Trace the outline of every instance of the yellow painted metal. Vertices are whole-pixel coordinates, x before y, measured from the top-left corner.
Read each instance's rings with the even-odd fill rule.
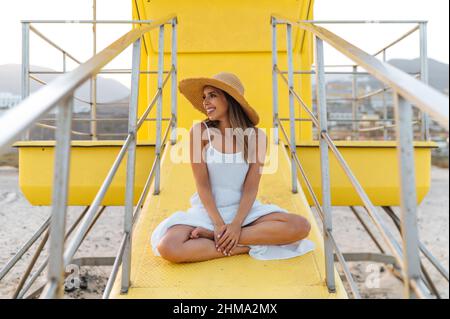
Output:
[[[185,77],[210,75],[222,71],[234,72],[242,79],[246,88],[245,95],[260,114],[261,121],[258,127],[269,130],[272,125],[271,41],[270,14],[277,13],[291,19],[311,19],[313,15],[313,1],[282,0],[278,1],[262,0],[257,3],[234,0],[215,1],[213,6],[208,0],[197,1],[195,6],[182,0],[148,2],[137,0],[133,2],[133,19],[156,19],[173,13],[178,16],[178,80]],[[343,154],[375,205],[399,205],[399,190],[397,158],[394,142],[336,142]],[[123,142],[117,141],[102,141],[96,142],[74,141],[72,151],[69,205],[86,205],[90,203],[112,164]],[[19,178],[21,190],[32,205],[50,205],[53,168],[53,142],[33,141],[18,143],[20,167]],[[319,155],[316,142],[312,141],[311,122],[297,121],[299,140],[297,152],[317,194],[320,198],[320,182]],[[137,135],[141,144],[138,148],[135,200],[141,190],[154,157],[155,121],[146,121]],[[332,155],[330,153],[332,198],[332,205],[361,205],[360,200]],[[430,184],[430,143],[416,144],[415,158],[418,201],[422,200],[428,191]],[[309,70],[313,60],[311,36],[294,27],[294,69]],[[141,70],[157,70],[157,29],[146,36],[142,48]],[[186,99],[179,94],[178,103],[178,127],[188,129],[203,115],[192,107]],[[142,74],[140,78],[139,113],[143,112],[156,92],[156,74]],[[105,197],[103,205],[122,205],[124,196],[125,180],[124,164],[122,164],[110,190]],[[309,75],[296,76],[295,86],[307,104],[311,104],[311,80]],[[283,71],[287,69],[285,28],[280,26],[278,30],[279,66]],[[286,85],[279,79],[280,117],[289,117]],[[165,70],[170,70],[171,27],[166,26],[165,39]],[[170,117],[170,82],[163,93],[163,117]],[[162,126],[163,133],[168,125],[165,121]],[[305,191],[308,201],[312,204],[309,194]],[[149,117],[155,117],[155,107]],[[299,116],[297,107],[295,117]]]
[[[180,0],[164,1],[149,1],[133,0],[133,19],[154,19],[176,13],[178,20],[178,80],[194,76],[210,76],[223,71],[233,72],[239,76],[245,87],[245,94],[248,100],[257,110],[261,117],[260,128],[272,128],[272,46],[272,34],[270,20],[271,14],[277,13],[292,19],[313,19],[313,0],[261,0],[257,1],[219,0],[212,2],[208,0],[197,0],[194,5],[191,1]],[[311,36],[298,28],[293,28],[294,50],[294,69],[310,70],[313,58],[313,49]],[[158,30],[154,29],[145,39],[142,49],[142,68],[150,70],[158,70]],[[183,96],[178,94],[178,126],[188,129],[192,126],[194,120],[204,120],[205,116],[193,108]],[[157,87],[157,76],[153,74],[141,75],[139,108],[140,112],[144,110],[156,91]],[[296,76],[294,86],[308,105],[311,105],[311,84],[310,75]],[[286,26],[278,26],[279,69],[287,70],[286,42]],[[279,78],[279,117],[288,117],[288,90],[284,82]],[[171,27],[166,24],[164,42],[164,70],[170,70]],[[147,122],[137,136],[139,140],[155,142],[155,122]],[[296,123],[299,140],[312,140],[311,122],[301,121]],[[163,117],[170,117],[170,83],[167,83],[163,96]],[[296,117],[307,117],[300,108],[296,108]],[[153,117],[157,114],[152,110]]]
[[[90,205],[104,180],[123,144],[121,141],[72,141],[71,156],[68,205]],[[53,179],[54,159],[54,141],[27,141],[15,143],[15,146],[19,147],[19,183],[23,194],[32,205],[51,205],[51,199]],[[142,190],[154,159],[154,145],[140,143],[137,147],[135,199],[136,203]],[[102,203],[107,206],[124,205],[126,166],[126,156],[125,156]]]
[[[365,190],[375,206],[398,206],[400,202],[400,184],[396,143],[392,141],[337,141],[336,145],[349,165],[354,174]],[[363,204],[335,157],[331,152],[329,152],[332,205],[337,206],[354,206]],[[431,149],[437,146],[434,142],[414,142],[415,152],[415,168],[417,199],[419,204],[428,192],[430,188],[431,178]],[[317,141],[298,143],[297,148],[297,154],[302,165],[303,166],[317,196],[321,201],[320,180],[320,153]],[[299,179],[309,202],[313,206],[313,202],[308,192],[304,182],[299,172]]]
[[[363,187],[375,205],[399,206],[399,185],[397,155],[394,141],[337,141],[336,144]],[[73,141],[69,193],[69,205],[86,205],[90,204],[109,170],[123,143],[119,141]],[[26,198],[34,205],[51,205],[54,141],[28,141],[14,144],[19,148],[19,181],[21,189]],[[361,201],[332,154],[330,152],[332,205],[339,206],[362,205]],[[415,142],[415,155],[417,194],[419,204],[430,189],[431,160],[431,149],[436,146],[434,142]],[[321,197],[320,180],[319,151],[317,141],[302,142],[297,145],[297,154],[319,199]],[[135,200],[142,189],[154,158],[154,145],[146,144],[139,144],[137,155],[137,171],[135,194]],[[125,158],[102,204],[111,206],[123,204],[125,181],[125,165]],[[309,203],[313,204],[300,174],[299,179]]]
[[[151,232],[162,220],[177,210],[186,210],[189,206],[189,197],[195,190],[195,184],[189,163],[174,163],[168,155],[172,152],[178,152],[181,142],[173,146],[168,146],[162,157],[161,190],[160,195],[154,195],[151,188],[133,234],[133,251],[131,269],[131,286],[127,294],[120,294],[120,269],[111,294],[111,298],[192,298],[196,299],[221,298],[348,298],[336,270],[336,293],[329,293],[325,283],[324,257],[322,239],[317,225],[303,192],[293,194],[290,190],[290,167],[288,156],[282,144],[270,146],[269,152],[275,155],[273,159],[277,164],[277,169],[271,174],[263,174],[257,198],[264,203],[275,203],[291,212],[304,216],[311,221],[312,229],[309,238],[317,244],[316,250],[303,256],[285,260],[260,261],[245,255],[227,257],[196,263],[173,264],[160,257],[154,256],[149,243]]]

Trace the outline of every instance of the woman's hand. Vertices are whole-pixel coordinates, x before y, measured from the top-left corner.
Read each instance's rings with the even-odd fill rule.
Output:
[[[219,252],[223,252],[226,255],[230,255],[230,251],[236,247],[239,241],[241,230],[241,225],[233,222],[225,225],[226,228],[224,233],[220,237],[218,243],[218,248]]]
[[[218,243],[221,237],[224,233],[226,229],[226,224],[222,223],[218,224],[215,224],[214,227],[214,240],[216,248],[217,249],[219,248]]]

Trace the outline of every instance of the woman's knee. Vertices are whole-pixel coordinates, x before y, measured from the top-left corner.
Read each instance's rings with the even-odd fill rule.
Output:
[[[180,248],[180,245],[173,242],[171,242],[165,238],[162,238],[160,242],[157,247],[158,251],[162,258],[174,263],[179,263],[183,262],[183,257],[182,252]]]
[[[300,240],[306,238],[309,234],[311,229],[311,225],[307,219],[301,216],[292,214],[290,223],[294,239],[295,240]]]

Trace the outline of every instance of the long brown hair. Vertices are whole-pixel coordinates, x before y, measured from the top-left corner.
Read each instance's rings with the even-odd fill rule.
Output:
[[[243,156],[245,160],[248,164],[249,158],[249,141],[250,135],[247,130],[247,134],[244,134],[249,127],[255,132],[251,132],[254,136],[256,133],[256,128],[250,120],[240,104],[230,95],[226,91],[221,90],[224,94],[228,103],[228,116],[230,123],[231,127],[233,130],[233,136],[236,135],[236,139],[238,147],[241,147],[243,143],[244,156]],[[207,118],[203,122],[209,127],[219,128],[219,120],[211,120]]]

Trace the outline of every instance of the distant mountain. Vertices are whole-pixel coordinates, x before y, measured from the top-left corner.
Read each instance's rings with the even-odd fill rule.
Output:
[[[126,100],[129,95],[129,89],[118,81],[100,76],[97,77],[97,103],[114,103],[118,101]],[[9,92],[15,95],[21,95],[21,64],[7,64],[5,65],[0,65],[0,92]],[[90,81],[88,81],[75,91],[75,96],[85,101],[89,101],[90,91]],[[60,74],[35,74],[36,77],[48,83],[58,76]],[[87,112],[89,109],[89,105],[75,100],[75,112]],[[33,92],[42,87],[42,85],[30,78],[30,91]],[[34,71],[55,71],[47,68],[31,65],[30,69]]]
[[[432,59],[428,59],[429,77],[429,84],[435,88],[440,91],[448,91],[449,85],[449,65]],[[389,63],[402,70],[406,72],[415,73],[420,73],[420,59],[407,60],[403,59],[393,59],[388,61]]]
[[[429,84],[433,87],[441,92],[446,92],[448,95],[449,83],[449,65],[432,59],[428,59],[429,77]],[[411,59],[413,60],[403,59],[393,59],[386,61],[390,64],[408,73],[420,73],[420,59]],[[350,93],[352,77],[345,75],[327,75],[327,79],[328,83],[346,83],[347,91]],[[372,77],[370,76],[358,76],[358,83],[364,83],[373,88],[380,88],[380,82]]]

